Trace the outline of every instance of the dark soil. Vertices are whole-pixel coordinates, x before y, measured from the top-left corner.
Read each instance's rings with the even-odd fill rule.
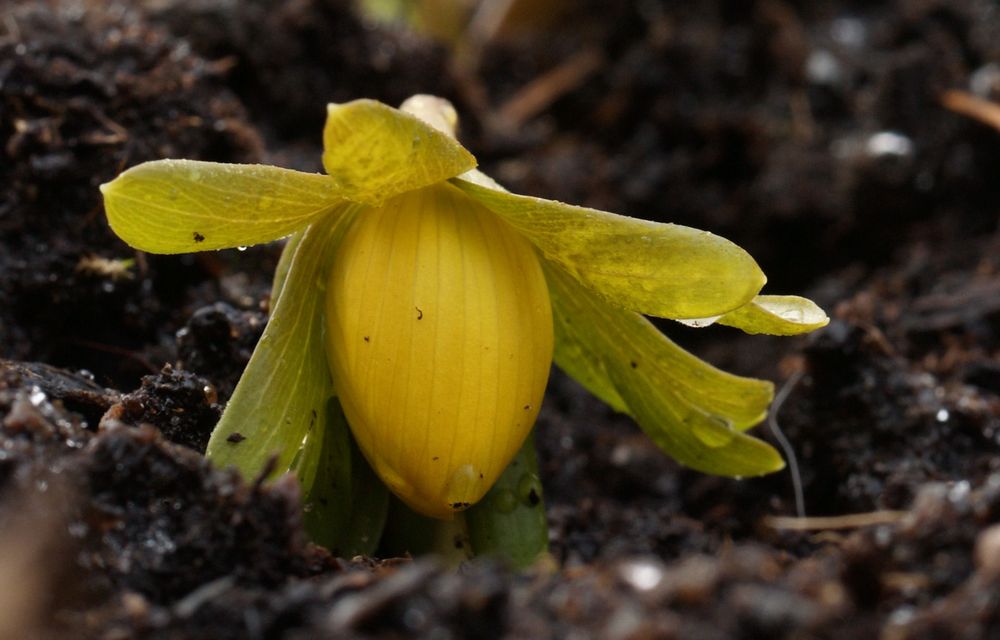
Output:
[[[83,1],[9,4],[0,21],[0,412],[0,638],[604,637],[609,638],[1000,638],[1000,180],[1000,131],[943,106],[942,92],[959,89],[1000,104],[1000,11],[988,0],[550,3],[573,8],[554,21],[532,16],[457,59],[442,45],[358,19],[345,0],[148,1],[137,3]],[[776,517],[796,514],[789,474],[739,482],[678,469],[633,426],[555,371],[537,430],[554,565],[521,573],[485,562],[450,571],[429,560],[335,558],[306,540],[296,484],[264,484],[213,469],[199,454],[262,330],[278,247],[172,257],[139,255],[115,238],[104,221],[97,185],[137,162],[167,156],[316,168],[325,103],[364,96],[396,103],[416,91],[449,96],[463,115],[463,137],[486,171],[515,191],[711,229],[750,249],[770,277],[769,292],[809,294],[832,313],[832,325],[808,339],[778,339],[663,324],[670,335],[721,367],[787,384],[788,397],[776,416],[797,453],[809,516],[858,516],[798,532]]]

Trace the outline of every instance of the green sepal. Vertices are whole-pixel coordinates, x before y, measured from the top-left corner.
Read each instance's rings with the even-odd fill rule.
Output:
[[[329,216],[308,227],[295,249],[288,272],[271,317],[231,398],[210,439],[206,454],[218,467],[235,466],[248,478],[253,478],[269,468],[274,475],[287,472],[309,433],[327,423],[327,400],[334,393],[323,341],[323,296],[320,287],[324,286],[333,254],[329,248],[336,245],[353,214],[352,210]],[[299,479],[304,488],[311,486],[312,478],[300,474]]]
[[[797,296],[758,295],[748,304],[724,315],[717,320],[717,324],[738,328],[749,334],[765,334],[783,336],[789,336],[807,333],[826,326],[829,322],[829,318],[821,308],[809,299]]]
[[[607,363],[609,375],[618,387],[633,417],[647,435],[664,451],[681,464],[701,472],[738,478],[768,474],[783,469],[785,465],[779,453],[770,445],[738,430],[717,415],[701,411],[678,396],[652,384],[650,377],[617,361]]]
[[[705,231],[679,225],[652,222],[539,198],[510,194],[477,170],[450,181],[501,217],[535,244],[546,258],[557,264],[582,284],[611,304],[645,314],[674,319],[699,318],[724,314],[748,303],[767,280],[751,256],[732,242]]]
[[[527,438],[518,453],[483,499],[465,512],[472,552],[477,556],[493,556],[503,558],[519,569],[530,566],[544,556],[548,550],[548,529],[534,443],[534,431]]]
[[[313,478],[311,484],[303,489],[304,525],[313,541],[327,548],[336,556],[350,558],[359,555],[371,555],[377,549],[385,524],[389,502],[389,492],[370,467],[354,441],[345,417],[336,398],[332,396],[328,403],[326,428],[309,432],[297,464],[293,464],[293,471],[301,477]]]
[[[171,254],[247,246],[276,240],[298,230],[343,205],[344,198],[327,176],[262,165],[242,165],[183,160],[158,160],[138,165],[124,172],[109,183],[101,185],[107,217],[112,230],[131,246],[150,253]]]
[[[663,335],[646,319],[636,313],[609,306],[556,266],[543,263],[553,305],[556,344],[554,360],[558,366],[611,406],[632,416],[646,433],[667,453],[683,464],[708,473],[732,476],[758,475],[780,469],[783,463],[776,451],[767,444],[741,433],[764,418],[773,395],[773,385],[769,382],[727,374],[686,352]]]
[[[330,104],[323,136],[323,166],[339,191],[346,199],[375,206],[396,195],[443,181],[476,167],[476,159],[453,138],[431,126],[415,116],[370,99],[362,99],[343,104]]]

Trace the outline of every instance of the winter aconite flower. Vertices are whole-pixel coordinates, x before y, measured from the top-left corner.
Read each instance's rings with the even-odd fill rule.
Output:
[[[659,224],[537,198],[510,194],[475,169],[476,161],[453,137],[455,114],[449,103],[419,95],[398,110],[368,99],[329,107],[324,135],[323,176],[277,168],[166,160],[138,165],[102,187],[111,228],[132,246],[149,252],[174,253],[244,246],[292,235],[278,271],[272,318],[209,446],[209,456],[257,475],[273,455],[279,470],[295,470],[307,488],[320,473],[332,477],[330,487],[350,481],[320,451],[347,451],[351,445],[325,426],[335,419],[327,399],[337,396],[361,452],[384,483],[414,511],[444,519],[481,499],[517,452],[538,414],[551,360],[610,406],[631,415],[662,449],[683,464],[710,473],[740,476],[768,473],[784,466],[778,453],[744,432],[764,418],[773,393],[771,383],[725,374],[685,352],[661,334],[642,314],[702,325],[716,323],[754,332],[788,335],[809,331],[827,323],[825,313],[803,297],[758,295],[766,279],[752,258],[733,243],[704,231],[671,224]]]

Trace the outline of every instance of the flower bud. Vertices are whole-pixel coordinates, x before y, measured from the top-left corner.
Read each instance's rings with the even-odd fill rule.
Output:
[[[553,327],[547,286],[534,247],[501,219],[451,185],[444,183],[394,197],[380,207],[359,212],[339,247],[327,285],[327,349],[336,391],[357,443],[378,475],[398,497],[419,513],[444,519],[478,501],[497,479],[522,444],[538,414],[552,358]]]

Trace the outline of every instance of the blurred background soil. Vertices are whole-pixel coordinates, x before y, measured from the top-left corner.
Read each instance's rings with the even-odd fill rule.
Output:
[[[377,1],[356,5],[340,0],[188,0],[8,2],[0,18],[0,638],[600,637],[605,638],[1000,638],[1000,70],[1000,7],[988,0],[619,2]],[[325,104],[369,96],[394,105],[418,91],[449,97],[461,112],[462,138],[488,174],[516,191],[711,230],[750,250],[770,278],[766,292],[807,294],[831,312],[832,325],[808,339],[780,339],[662,324],[669,335],[723,369],[774,379],[786,397],[775,415],[798,454],[807,515],[830,519],[797,521],[790,474],[737,482],[683,471],[636,429],[554,370],[537,431],[555,563],[520,574],[488,561],[450,572],[429,560],[333,558],[304,537],[295,483],[257,484],[211,468],[199,454],[265,323],[270,279],[281,246],[169,257],[138,254],[115,238],[106,225],[97,187],[130,165],[162,157],[269,163],[316,172]]]

